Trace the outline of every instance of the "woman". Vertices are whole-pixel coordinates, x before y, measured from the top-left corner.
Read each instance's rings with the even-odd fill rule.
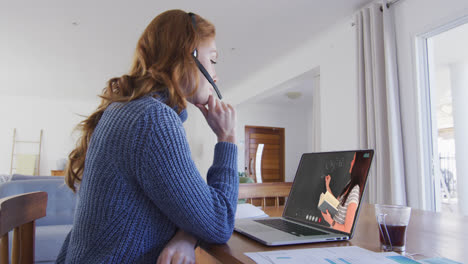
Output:
[[[216,82],[217,78],[214,67],[217,57],[214,26],[199,16],[179,10],[171,10],[158,15],[147,27],[138,41],[133,64],[129,73],[121,77],[111,79],[101,95],[102,101],[98,109],[80,124],[82,136],[74,150],[70,153],[66,179],[67,185],[79,195],[73,227],[66,239],[57,260],[58,263],[157,263],[194,263],[194,248],[197,240],[213,243],[226,243],[233,231],[238,189],[237,164],[237,148],[235,144],[235,112],[232,106],[215,98],[210,84],[198,69],[193,56],[195,49],[199,61]],[[218,139],[216,146],[213,164],[208,172],[206,185],[193,162],[182,124],[187,119],[186,106],[187,101],[200,109]]]
[[[365,153],[361,152],[356,152],[352,161],[351,162],[349,171],[350,175],[350,180],[338,197],[339,202],[337,214],[332,218],[328,210],[324,213],[322,212],[323,219],[334,229],[350,233],[354,220],[362,192],[364,187],[365,179],[367,174],[364,170],[366,169],[363,162]],[[326,175],[325,180],[326,188],[329,193],[333,195],[330,187],[331,175]],[[354,166],[357,161],[358,167]]]

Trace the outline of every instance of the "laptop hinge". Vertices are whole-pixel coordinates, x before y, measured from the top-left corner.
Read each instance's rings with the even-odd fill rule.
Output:
[[[283,218],[284,218],[291,221],[300,223],[314,228],[323,229],[327,231],[335,233],[339,233],[345,235],[349,237],[350,235],[351,234],[342,231],[336,230],[335,229],[320,225],[315,223],[311,223],[306,221],[302,221],[294,218],[293,217],[283,216]]]

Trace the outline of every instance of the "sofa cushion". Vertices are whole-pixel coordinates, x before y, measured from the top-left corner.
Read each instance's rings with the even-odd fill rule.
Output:
[[[36,227],[35,262],[45,261],[55,261],[66,237],[70,231],[73,225],[54,225],[52,226],[40,226]]]

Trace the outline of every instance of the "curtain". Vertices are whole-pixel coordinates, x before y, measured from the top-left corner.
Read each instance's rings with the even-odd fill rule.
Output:
[[[375,2],[356,13],[357,41],[358,84],[359,144],[361,148],[371,148],[375,150],[374,160],[370,171],[368,183],[367,200],[371,203],[399,204],[406,205],[406,189],[404,167],[403,145],[400,112],[399,93],[393,13],[386,6],[386,0],[379,3]]]

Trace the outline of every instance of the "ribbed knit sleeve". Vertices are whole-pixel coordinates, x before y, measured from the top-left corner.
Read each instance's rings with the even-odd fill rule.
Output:
[[[233,233],[235,212],[237,204],[238,188],[237,163],[237,146],[231,143],[223,142],[216,144],[213,164],[208,173],[207,178],[208,184],[204,182],[193,161],[182,123],[180,119],[172,109],[156,105],[149,108],[137,123],[137,128],[143,137],[140,142],[141,146],[136,148],[137,170],[137,179],[146,196],[178,227],[192,234],[203,241],[211,243],[225,243]]]

